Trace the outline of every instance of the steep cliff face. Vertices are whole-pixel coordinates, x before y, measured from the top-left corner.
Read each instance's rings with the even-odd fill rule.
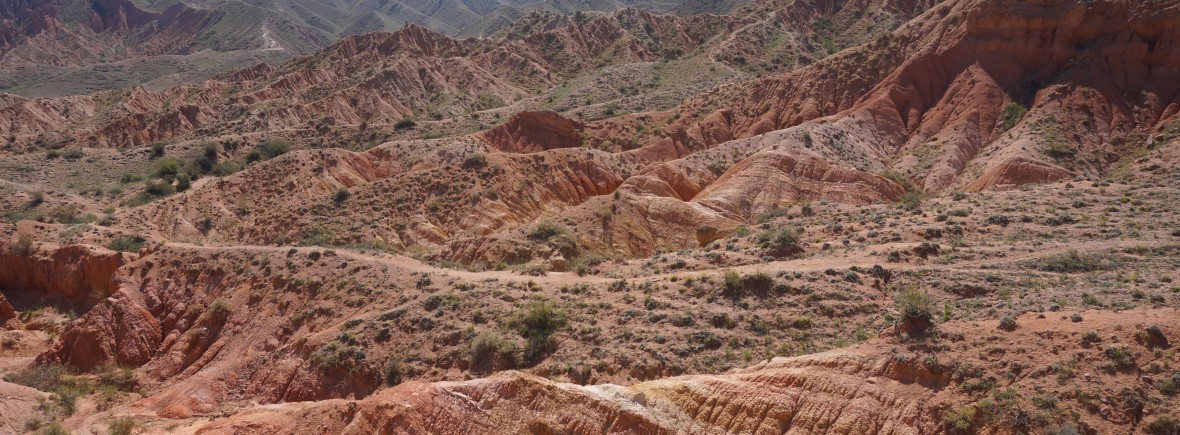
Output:
[[[11,299],[41,298],[66,302],[76,302],[95,297],[105,297],[114,293],[118,287],[115,278],[115,271],[134,258],[133,254],[120,253],[97,247],[85,245],[60,246],[43,244],[27,252],[11,249],[14,240],[0,247],[0,264],[5,264],[0,270],[0,286]]]

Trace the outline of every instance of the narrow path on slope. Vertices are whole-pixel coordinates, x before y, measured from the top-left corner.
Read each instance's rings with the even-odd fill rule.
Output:
[[[937,264],[930,260],[919,263],[884,263],[880,256],[862,252],[857,255],[838,257],[809,258],[690,271],[686,270],[635,276],[626,278],[643,281],[664,279],[676,276],[717,275],[727,271],[746,273],[809,272],[820,272],[828,269],[845,270],[852,267],[869,268],[876,265],[899,271],[937,269],[983,273],[996,271],[987,267],[1027,261],[1072,250],[1091,252],[1137,247],[1155,248],[1180,245],[1173,242],[1138,240],[1092,241],[1076,243],[1055,243],[1043,245],[1032,251],[1022,246],[1014,252],[1008,249],[984,250],[979,253],[1001,253],[1005,255],[959,262],[952,264]],[[366,254],[354,251],[321,247],[260,246],[254,245],[206,246],[185,243],[169,242],[166,247],[208,252],[249,251],[263,253],[285,253],[292,249],[303,252],[334,250],[338,256],[395,267],[410,272],[428,273],[472,281],[492,279],[511,282],[523,282],[532,281],[538,284],[561,285],[585,283],[594,284],[614,282],[620,278],[595,275],[581,277],[569,272],[551,273],[544,276],[528,276],[509,271],[471,271],[438,267],[403,255],[387,254]],[[877,252],[910,248],[918,244],[875,245]]]

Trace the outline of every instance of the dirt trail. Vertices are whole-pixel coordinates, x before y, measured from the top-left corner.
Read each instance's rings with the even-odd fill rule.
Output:
[[[987,253],[1002,252],[1002,256],[961,261],[948,265],[937,264],[930,260],[915,264],[909,263],[884,263],[880,255],[873,255],[866,251],[861,251],[849,256],[798,259],[691,271],[681,271],[637,276],[628,278],[649,281],[657,281],[674,276],[697,275],[717,275],[727,270],[741,273],[818,272],[829,269],[868,268],[878,265],[900,271],[935,269],[952,270],[966,272],[986,272],[989,267],[1026,261],[1071,251],[1091,252],[1138,247],[1156,248],[1174,246],[1180,246],[1173,242],[1136,240],[1121,241],[1093,241],[1077,243],[1054,243],[1043,245],[1032,251],[1027,249],[978,251]],[[367,254],[341,249],[335,251],[337,255],[351,259],[379,263],[411,272],[435,274],[471,281],[494,280],[513,282],[523,282],[532,281],[539,284],[558,285],[586,283],[597,284],[617,281],[618,277],[580,276],[570,272],[553,272],[543,276],[528,276],[509,271],[470,271],[438,267],[403,255],[387,254]],[[286,247],[247,245],[219,246],[204,246],[187,243],[169,242],[165,246],[206,252],[247,251],[275,253],[285,253],[292,249],[304,252],[324,250],[329,248],[311,247]],[[884,253],[893,250],[908,250],[918,244],[912,243],[876,245],[871,252]]]

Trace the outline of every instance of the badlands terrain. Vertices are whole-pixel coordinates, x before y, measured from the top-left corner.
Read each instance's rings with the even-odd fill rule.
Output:
[[[363,2],[325,2],[315,15],[299,14],[311,2],[281,1],[259,10],[284,16],[263,26],[216,27],[227,45],[200,49],[234,2],[19,1],[0,3],[0,101],[0,433],[191,433],[210,434],[369,433],[1180,434],[1180,103],[1180,0],[772,0],[672,3],[497,3],[502,13],[469,10],[479,2],[407,2],[428,19],[399,21]],[[193,64],[184,78],[152,67]]]

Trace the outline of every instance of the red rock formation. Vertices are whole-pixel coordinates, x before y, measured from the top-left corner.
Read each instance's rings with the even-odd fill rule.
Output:
[[[158,93],[116,92],[90,97],[80,97],[66,105],[60,99],[0,101],[0,134],[16,134],[20,141],[30,145],[40,133],[49,140],[75,139],[84,146],[103,147],[141,146],[156,141],[188,137],[196,133],[266,131],[311,125],[328,117],[341,124],[393,123],[406,117],[425,117],[424,108],[431,107],[441,115],[456,115],[485,107],[484,99],[510,102],[540,86],[547,87],[595,65],[592,59],[610,59],[611,63],[650,61],[691,51],[720,28],[720,16],[685,18],[626,9],[581,23],[558,19],[553,26],[518,39],[457,40],[414,24],[394,33],[379,32],[348,37],[312,56],[296,59],[279,68],[259,67],[223,74],[196,87],[182,86]],[[140,21],[137,14],[114,12],[95,21],[96,25],[118,27]],[[243,124],[240,115],[254,107],[265,114]],[[438,100],[450,101],[445,107],[438,107]],[[659,32],[657,37],[648,34],[649,28]],[[114,99],[125,104],[100,103]],[[140,104],[146,99],[155,104]]]
[[[65,17],[58,2],[35,0],[6,2],[0,9],[0,60],[45,64],[68,65],[98,60],[119,60],[142,56],[185,53],[199,36],[221,18],[213,11],[194,8],[178,3],[161,12],[146,11],[127,0],[92,0],[83,5],[67,5],[66,8],[84,8],[80,10],[68,10]],[[123,44],[125,48],[112,56],[108,43]]]
[[[0,264],[5,265],[0,270],[0,288],[5,288],[10,296],[24,294],[66,301],[75,301],[96,296],[105,297],[114,293],[118,288],[115,279],[115,271],[132,259],[133,255],[85,245],[58,246],[43,244],[29,255],[15,252],[0,245]]]
[[[204,428],[197,433],[282,432],[311,427],[323,432],[350,433],[654,433],[668,431],[687,431],[697,433],[806,433],[831,429],[851,433],[936,433],[941,423],[932,413],[923,411],[922,404],[932,396],[929,390],[891,378],[888,362],[832,354],[771,363],[729,376],[690,376],[623,387],[607,385],[585,387],[558,383],[521,373],[507,372],[489,378],[460,383],[423,384],[414,383],[387,390],[361,402],[328,401],[309,406],[251,410]],[[864,383],[866,376],[881,376],[875,384]]]
[[[521,112],[512,118],[509,122],[477,135],[493,147],[503,152],[524,153],[532,153],[560,148],[575,148],[582,145],[581,130],[585,127],[582,123],[565,118],[554,112]]]
[[[979,401],[949,369],[960,361],[932,364],[899,357],[893,339],[879,339],[850,348],[794,358],[778,358],[725,374],[683,376],[624,386],[610,384],[587,386],[560,383],[517,372],[502,372],[485,379],[428,384],[412,383],[381,391],[363,400],[332,400],[309,404],[291,404],[253,408],[201,428],[197,433],[286,433],[303,429],[334,433],[578,433],[740,433],[763,434],[848,433],[898,434],[945,433],[944,415],[954,407]],[[1051,349],[1071,335],[1059,333],[1065,319],[1033,319],[1031,315],[1021,319],[1023,331],[1009,340],[1019,339],[1022,346]],[[1138,375],[1129,372],[1086,381],[1086,385],[1044,386],[1039,380],[1021,379],[1007,386],[1015,391],[1114,388],[1136,382]],[[1131,419],[1110,419],[1093,412],[1077,416],[1077,423],[1104,433],[1131,430]],[[1087,313],[1099,319],[1096,326],[1110,332],[1134,322],[1116,313]],[[972,428],[982,433],[1005,432],[1007,420],[974,420]],[[1145,313],[1164,330],[1175,330],[1174,312],[1163,310]],[[955,334],[983,334],[979,323],[942,326]],[[943,350],[939,356],[960,355],[966,368],[986,363],[969,354],[949,354]],[[1020,355],[1022,363],[1045,357],[1037,355]],[[1128,338],[1134,331],[1117,333]]]
[[[0,293],[0,329],[4,328],[10,320],[15,319],[16,313],[12,305],[8,301],[4,295]]]
[[[824,199],[855,204],[897,201],[905,190],[895,183],[879,176],[861,171],[834,166],[820,158],[811,156],[799,156],[783,152],[762,152],[740,162],[698,195],[694,201],[724,214],[736,220],[743,220],[772,210],[782,205]]]
[[[831,116],[819,129],[834,140],[816,144],[823,153],[841,155],[832,163],[847,164],[865,161],[877,167],[891,166],[916,178],[929,191],[953,188],[992,188],[1028,182],[1050,181],[1074,174],[1099,176],[1121,157],[1142,145],[1132,140],[1139,133],[1152,130],[1179,112],[1180,48],[1159,42],[1177,39],[1177,11],[1161,3],[1114,0],[1091,2],[1044,0],[1032,2],[1010,1],[952,1],[933,8],[886,37],[837,54],[808,67],[755,81],[732,89],[711,92],[683,105],[688,112],[720,99],[739,101],[732,108],[699,117],[693,124],[681,126],[683,148],[702,149],[724,141],[796,126],[815,118]],[[1007,105],[1017,103],[1029,105],[1030,112],[1013,126],[998,127]],[[1051,141],[1075,151],[1067,158],[1047,156]],[[979,175],[968,174],[968,166],[980,166]]]
[[[150,361],[155,355],[161,339],[161,329],[156,319],[143,307],[133,302],[127,295],[119,293],[95,306],[82,317],[66,326],[59,339],[50,350],[38,356],[37,363],[42,364],[50,363],[65,364],[83,371],[88,371],[105,363],[113,363],[129,367],[138,367]]]

